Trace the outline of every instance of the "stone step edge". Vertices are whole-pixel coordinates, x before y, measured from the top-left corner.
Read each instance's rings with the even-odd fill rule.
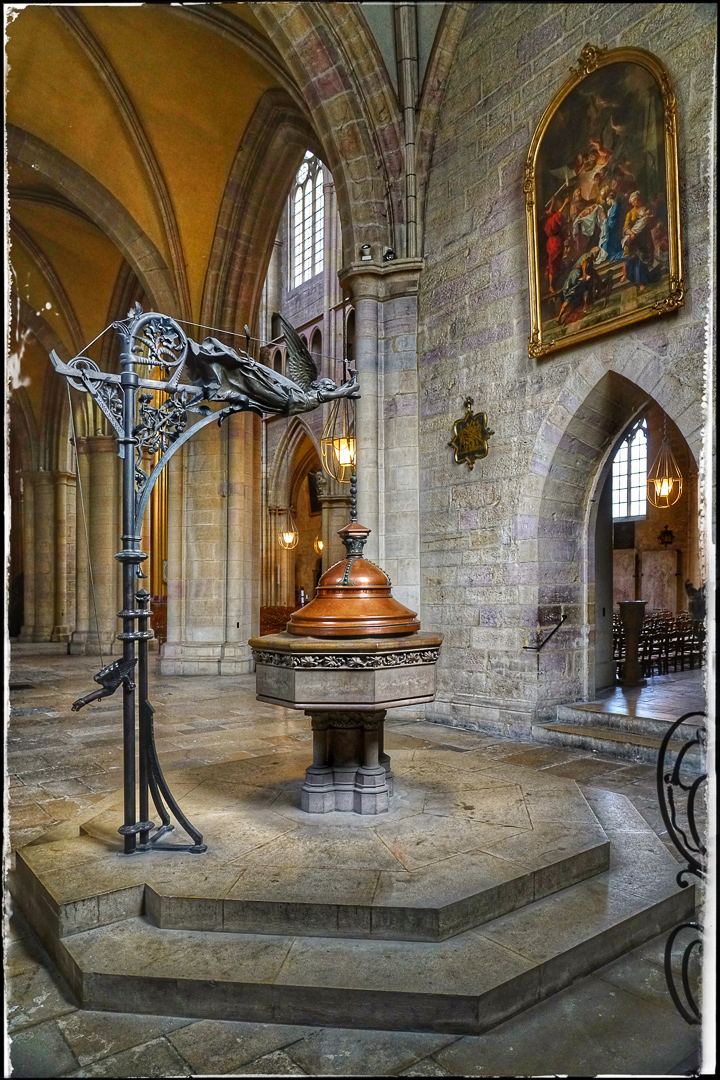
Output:
[[[592,709],[580,702],[574,705],[560,704],[556,706],[556,720],[572,722],[580,726],[598,726],[612,730],[656,737],[661,740],[674,721],[666,721],[651,717],[633,716],[617,713],[610,713]],[[697,729],[693,724],[684,724],[676,731],[676,737],[681,741],[691,737]]]
[[[547,730],[571,734],[583,735],[598,739],[602,738],[610,742],[627,744],[634,746],[650,748],[657,752],[660,748],[663,739],[651,735],[647,735],[626,731],[619,731],[615,729],[582,724],[578,725],[555,722],[533,725]],[[671,740],[668,748],[677,754],[684,744],[680,741]]]
[[[535,724],[532,728],[532,738],[539,743],[585,750],[607,756],[615,761],[656,765],[658,757],[658,748],[644,743],[631,743],[621,738],[615,732],[615,737],[608,736],[606,729],[591,729],[586,726],[574,727],[570,725],[544,724]],[[670,767],[674,766],[679,747],[671,747],[667,749],[666,764]],[[691,761],[686,757],[686,770],[689,775],[695,775],[699,770],[699,766],[693,767]]]
[[[646,907],[478,995],[425,990],[365,989],[321,986],[200,979],[172,976],[129,975],[120,973],[95,973],[83,970],[72,952],[73,938],[62,940],[60,966],[82,1008],[106,1011],[126,1011],[131,1000],[134,1011],[154,1015],[179,1015],[213,1019],[395,1030],[433,1031],[462,1034],[479,1034],[529,1008],[690,916],[695,909],[694,885],[648,903]]]
[[[607,839],[554,862],[442,906],[370,906],[272,901],[230,900],[202,897],[177,897],[157,886],[139,884],[63,903],[57,902],[18,849],[11,890],[32,925],[47,929],[48,942],[144,914],[161,929],[195,930],[380,940],[441,941],[607,871],[611,846]],[[416,923],[412,931],[408,930],[408,916]],[[353,933],[351,918],[361,925]],[[226,926],[226,913],[230,913],[230,924]],[[188,922],[188,910],[195,911]]]

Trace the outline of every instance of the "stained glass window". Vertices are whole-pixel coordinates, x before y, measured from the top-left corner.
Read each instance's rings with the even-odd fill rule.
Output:
[[[292,268],[293,287],[296,287],[323,270],[323,213],[324,209],[323,190],[323,171],[321,162],[308,150],[296,176],[296,187],[291,201],[292,215],[293,259]]]
[[[615,454],[612,469],[612,510],[613,520],[646,517],[647,442],[647,429],[645,421],[641,420],[632,429],[623,441]]]

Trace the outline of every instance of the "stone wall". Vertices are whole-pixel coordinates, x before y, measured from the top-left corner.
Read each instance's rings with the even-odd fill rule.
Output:
[[[476,4],[471,7],[444,99],[428,186],[424,273],[420,279],[418,339],[420,410],[420,534],[424,628],[444,632],[437,701],[427,712],[435,720],[498,731],[526,732],[533,719],[550,715],[556,702],[577,699],[594,691],[594,526],[597,503],[615,442],[650,399],[665,408],[699,462],[704,418],[702,404],[710,256],[709,213],[710,133],[716,17],[714,4]],[[528,359],[529,311],[523,165],[534,128],[586,43],[648,48],[666,64],[677,95],[687,303],[677,314],[651,320],[536,361]],[[489,455],[471,471],[455,464],[447,444],[468,394],[494,430]],[[522,648],[544,636],[564,613],[567,621],[540,654]]]

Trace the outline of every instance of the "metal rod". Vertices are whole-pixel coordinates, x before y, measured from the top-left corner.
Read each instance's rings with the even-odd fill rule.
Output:
[[[545,644],[549,641],[566,619],[568,615],[563,614],[559,622],[547,636],[543,641],[536,645],[527,645],[523,646],[523,649],[531,651],[540,651]]]
[[[148,843],[150,829],[154,827],[154,823],[149,820],[149,773],[148,750],[149,739],[148,718],[148,639],[144,637],[138,641],[138,685],[139,697],[138,720],[138,774],[139,792],[138,805],[140,824],[147,826],[138,833],[138,847],[141,848]],[[150,593],[142,587],[135,595],[140,610],[148,614],[138,615],[138,625],[140,633],[148,631]]]
[[[124,451],[122,474],[122,549],[116,556],[123,564],[123,661],[135,663],[135,628],[134,607],[135,569],[139,561],[139,544],[134,532],[135,516],[135,447],[138,441],[133,435],[135,424],[135,408],[138,379],[130,349],[130,337],[125,337],[121,358],[121,383],[123,399],[123,443]],[[124,840],[124,854],[135,854],[137,838],[136,831],[135,694],[134,683],[128,680],[123,685],[123,701],[124,823],[120,830]]]

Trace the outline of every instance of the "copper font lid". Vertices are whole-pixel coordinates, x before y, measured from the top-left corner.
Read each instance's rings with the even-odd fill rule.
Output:
[[[315,597],[309,604],[291,614],[286,631],[301,636],[326,637],[364,637],[415,633],[421,628],[415,613],[402,605],[392,597],[390,580],[382,569],[361,556],[370,530],[354,521],[338,532],[347,552],[347,557],[328,569],[319,580]]]

